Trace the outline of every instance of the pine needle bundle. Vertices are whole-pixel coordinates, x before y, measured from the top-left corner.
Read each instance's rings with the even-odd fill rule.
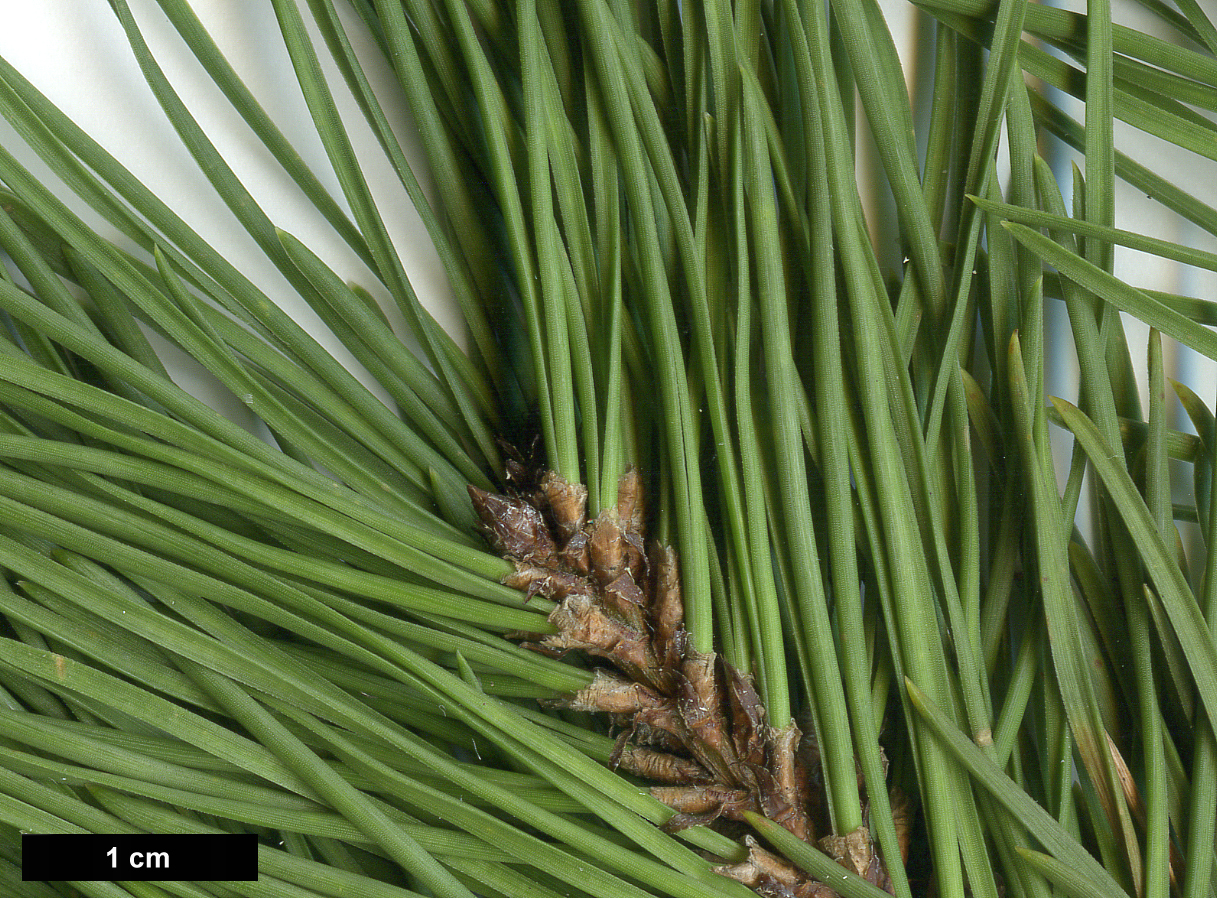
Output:
[[[209,896],[826,898],[1112,896],[1208,898],[1217,836],[1217,532],[1214,415],[1197,385],[1165,381],[1173,348],[1217,360],[1217,306],[1207,300],[1141,288],[1115,275],[1116,246],[1215,272],[1217,255],[1115,227],[1116,183],[1128,183],[1209,236],[1217,218],[1192,183],[1216,157],[1217,30],[1196,0],[1141,4],[1169,38],[1115,23],[1107,0],[1075,13],[1017,0],[919,0],[930,94],[911,103],[895,43],[876,0],[655,0],[270,0],[277,30],[257,37],[284,49],[329,170],[311,169],[184,0],[158,0],[143,12],[109,1],[152,96],[236,223],[277,270],[281,287],[263,288],[2,59],[0,111],[24,149],[0,145],[0,888],[15,898]],[[22,881],[21,833],[255,833],[258,881]],[[295,192],[341,241],[361,273],[342,276],[292,223],[265,212],[167,75],[141,23],[162,15]],[[463,323],[446,331],[417,292],[387,209],[411,203],[433,245]],[[1116,148],[1117,117],[1198,161],[1168,172]],[[238,422],[178,383],[171,358],[186,358],[246,411]],[[1077,355],[1077,395],[1048,397],[1053,341]],[[372,188],[354,133],[368,133],[396,181],[388,197]],[[1044,157],[1065,147],[1082,155],[1066,184]],[[890,196],[890,215],[863,204],[862,185]],[[312,331],[285,310],[287,298],[309,307]],[[1147,329],[1144,375],[1129,344]],[[873,165],[859,164],[859,139],[873,142]]]

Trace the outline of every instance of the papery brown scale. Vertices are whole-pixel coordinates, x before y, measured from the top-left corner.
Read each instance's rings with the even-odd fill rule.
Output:
[[[752,888],[757,894],[770,898],[837,898],[837,893],[827,886],[810,878],[792,865],[760,847],[753,837],[748,836],[745,841],[749,848],[749,856],[744,862],[714,868],[715,872],[736,880]]]
[[[757,810],[753,797],[746,789],[726,788],[716,785],[676,785],[674,786],[655,786],[650,789],[650,795],[679,813],[692,814],[702,814],[713,813],[742,821],[744,811]]]
[[[715,823],[722,815],[721,807],[704,813],[698,814],[683,813],[679,812],[674,814],[666,821],[660,825],[660,830],[670,835],[698,826],[708,827]]]
[[[669,547],[653,544],[651,551],[651,566],[654,578],[654,589],[651,605],[650,619],[657,656],[663,666],[674,668],[679,664],[681,653],[677,635],[683,629],[684,615],[683,599],[681,590],[679,565],[674,550]]]
[[[731,735],[736,754],[742,764],[759,765],[765,764],[766,742],[765,709],[749,678],[732,665],[722,664],[722,669],[726,682],[726,690],[731,723]]]
[[[489,493],[470,485],[468,489],[476,512],[492,545],[502,554],[523,561],[547,565],[553,562],[557,549],[539,510],[523,500]]]
[[[540,567],[522,564],[517,562],[517,568],[503,579],[503,584],[511,588],[519,590],[525,593],[524,603],[528,602],[537,595],[543,595],[547,598],[551,598],[553,594],[546,589],[546,574],[549,570]]]
[[[669,705],[654,709],[644,709],[635,714],[631,720],[621,722],[622,726],[627,727],[630,740],[639,745],[655,747],[670,751],[683,751],[685,746],[679,715]]]
[[[563,650],[581,650],[609,660],[634,679],[642,679],[645,671],[654,667],[654,657],[643,634],[631,628],[619,619],[612,616],[585,595],[572,595],[563,601],[548,617],[559,633],[544,638],[543,644],[551,648]]]
[[[676,701],[677,709],[690,736],[689,751],[722,782],[731,783],[736,781],[732,768],[737,761],[728,731],[727,722],[722,709],[722,697],[715,673],[716,654],[689,652],[685,657],[677,684]]]
[[[599,669],[594,673],[592,683],[560,702],[561,706],[577,711],[632,715],[645,709],[656,709],[671,705],[669,701],[643,685],[603,669]]]
[[[614,758],[614,766],[640,777],[662,783],[688,785],[709,783],[710,777],[706,770],[694,760],[679,757],[670,753],[635,747],[622,749]]]
[[[551,599],[560,600],[576,594],[585,595],[589,597],[593,596],[593,587],[587,580],[572,573],[540,566],[517,563],[517,568],[502,581],[505,585],[526,592],[526,599],[538,594]]]
[[[803,841],[809,841],[812,835],[810,823],[800,804],[793,803],[780,787],[777,778],[767,768],[755,768],[754,774],[757,784],[758,803],[764,816],[781,826]]]
[[[590,526],[588,546],[590,557],[592,575],[602,584],[607,584],[620,575],[626,564],[626,545],[617,522],[608,512],[602,512]]]
[[[885,750],[880,745],[879,749],[879,753],[881,765],[881,770],[885,782],[886,782],[890,763]]]
[[[872,851],[867,871],[863,874],[864,878],[880,889],[891,895],[895,895],[895,888],[887,868],[880,857],[878,851]]]
[[[625,544],[625,566],[639,583],[647,582],[649,575],[649,561],[645,549],[645,542],[641,534],[635,531],[623,529],[622,538]]]
[[[799,756],[799,747],[802,740],[802,735],[795,721],[791,721],[782,729],[770,729],[770,765],[773,775],[775,788],[780,800],[796,811],[789,824],[783,825],[804,840],[810,839],[812,826],[805,809],[810,798],[808,778]]]
[[[754,890],[760,898],[819,898],[810,894],[800,891],[801,884],[793,885],[778,881],[769,876],[762,876],[754,887]]]
[[[589,537],[585,530],[581,530],[575,534],[561,549],[559,553],[560,562],[568,568],[573,573],[586,577],[591,573],[591,563],[589,549]]]
[[[618,577],[604,587],[605,594],[612,596],[615,603],[626,605],[636,608],[641,608],[645,605],[646,597],[629,571],[623,571]]]
[[[771,877],[781,882],[791,885],[795,884],[804,876],[795,866],[762,848],[750,837],[748,841],[750,852],[750,860],[756,865],[763,875]]]
[[[717,810],[722,806],[721,798],[711,794],[710,787],[685,785],[652,786],[649,791],[652,797],[676,811],[682,813],[701,814]]]
[[[876,859],[873,842],[870,834],[866,827],[860,826],[845,836],[845,845],[848,857],[855,872],[865,877]]]
[[[644,633],[646,629],[645,611],[644,607],[646,599],[630,572],[626,570],[611,582],[604,586],[602,594],[607,607],[618,615],[632,628]]]
[[[645,507],[641,477],[635,468],[630,467],[618,482],[617,515],[624,530],[643,533],[645,519]]]
[[[570,483],[554,472],[550,471],[542,478],[540,489],[553,520],[559,541],[566,544],[576,533],[581,531],[586,521],[586,515],[588,491],[584,485]]]
[[[823,838],[819,841],[820,848],[842,866],[861,876],[881,889],[890,890],[891,882],[883,865],[875,850],[875,846],[870,833],[865,826],[860,826],[843,836],[834,835]]]
[[[524,465],[515,459],[508,457],[505,461],[506,480],[508,484],[517,485],[522,484],[528,477],[528,473]]]
[[[754,862],[751,852],[744,861],[737,863],[717,866],[712,869],[717,874],[732,879],[754,889],[761,881],[764,871]]]

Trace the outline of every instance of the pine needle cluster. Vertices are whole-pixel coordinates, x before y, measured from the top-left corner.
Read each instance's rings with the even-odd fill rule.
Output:
[[[1115,22],[1109,0],[1073,12],[1018,0],[916,0],[925,36],[915,59],[933,85],[915,104],[878,0],[268,0],[278,29],[258,39],[284,48],[329,170],[313,172],[218,47],[187,0],[108,1],[152,94],[218,197],[327,333],[320,340],[225,256],[7,62],[0,60],[0,112],[16,137],[0,158],[0,891],[16,898],[338,898],[570,898],[1210,897],[1217,835],[1217,424],[1198,384],[1167,383],[1164,344],[1217,361],[1217,303],[1138,287],[1114,275],[1115,246],[1217,272],[1217,255],[1115,227],[1116,183],[1132,184],[1196,230],[1217,236],[1217,211],[1197,198],[1202,162],[1217,159],[1217,29],[1198,0],[1140,2],[1168,39]],[[256,833],[257,882],[23,882],[19,834],[30,833]],[[349,280],[254,199],[144,39],[150,14],[164,17],[276,167],[342,242],[361,273]],[[444,269],[464,330],[445,331],[417,295],[385,208],[412,203]],[[249,413],[244,427],[179,385],[167,357],[184,353]],[[1116,146],[1117,118],[1196,158],[1196,168],[1167,171]],[[1048,344],[1059,337],[1078,358],[1077,396],[1047,397]],[[373,190],[353,133],[367,130],[397,181],[390,197]],[[1127,334],[1133,322],[1149,330],[1144,395]],[[1068,147],[1083,160],[1065,184],[1045,158]],[[858,181],[892,198],[890,214],[864,209]],[[874,165],[860,167],[859,140],[874,141]]]

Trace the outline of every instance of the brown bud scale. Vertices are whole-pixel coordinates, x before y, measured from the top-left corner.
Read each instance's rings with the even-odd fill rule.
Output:
[[[558,603],[548,618],[557,633],[527,636],[526,646],[558,657],[576,651],[607,666],[595,667],[590,685],[552,704],[584,713],[606,714],[620,732],[609,765],[652,784],[650,794],[675,812],[662,827],[671,833],[696,825],[738,827],[746,811],[762,814],[884,890],[892,892],[890,877],[866,826],[844,835],[826,833],[826,797],[815,734],[803,735],[793,721],[773,729],[751,678],[714,655],[695,651],[686,632],[679,559],[673,548],[646,541],[646,505],[640,474],[631,468],[619,481],[617,503],[588,520],[587,489],[540,468],[516,451],[507,454],[510,495],[495,495],[470,487],[469,492],[487,541],[516,567],[503,581],[529,598],[538,594]],[[837,893],[749,837],[747,859],[715,870],[769,898],[836,898]],[[904,863],[912,825],[909,805],[897,789],[890,793]],[[859,793],[866,808],[866,785],[859,774]]]

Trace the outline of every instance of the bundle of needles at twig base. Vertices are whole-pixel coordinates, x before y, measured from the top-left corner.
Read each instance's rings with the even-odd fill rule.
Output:
[[[816,843],[830,856],[872,884],[890,892],[892,883],[866,826],[843,835],[832,835],[814,733],[806,738],[792,720],[780,729],[771,726],[750,677],[715,654],[694,650],[685,626],[677,555],[671,547],[647,541],[641,478],[632,469],[618,482],[617,505],[588,521],[586,487],[569,483],[553,472],[509,478],[512,495],[494,495],[470,486],[470,493],[489,542],[517,568],[505,583],[560,602],[548,617],[557,631],[528,646],[560,657],[571,651],[584,653],[599,662],[590,685],[556,702],[559,707],[609,716],[620,731],[608,763],[651,783],[650,794],[677,812],[662,825],[668,833],[721,820],[745,823],[747,812],[765,816],[804,841]],[[837,893],[750,839],[748,859],[715,870],[774,898],[833,898]],[[909,836],[904,799],[896,789],[892,802],[905,863]]]
[[[1212,410],[1217,304],[1178,290],[1215,271],[1217,30],[1202,3],[1092,0],[1074,10],[999,0],[277,0],[237,6],[225,0],[72,0],[71,16],[103,9],[95,42],[128,50],[140,82],[122,88],[161,110],[165,132],[218,209],[219,222],[194,220],[192,197],[146,186],[147,149],[108,149],[40,90],[26,62],[0,64],[0,466],[0,894],[7,898],[987,898],[1210,898],[1217,841],[1217,423]],[[65,854],[61,881],[22,879],[22,834],[256,836],[258,881],[106,881],[83,877]],[[405,249],[432,247],[456,323],[443,327]],[[1198,247],[1125,229],[1155,210]],[[1188,277],[1153,283],[1125,250],[1188,268]],[[904,66],[889,22],[910,14],[916,42]],[[17,25],[0,34],[0,56],[22,56]],[[253,144],[258,175],[226,152]],[[248,237],[247,256],[207,234]]]

